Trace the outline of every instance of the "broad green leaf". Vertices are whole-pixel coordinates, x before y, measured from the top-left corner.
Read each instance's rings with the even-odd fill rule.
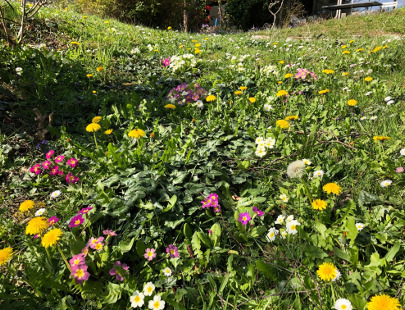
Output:
[[[187,223],[185,223],[183,227],[183,233],[185,237],[189,240],[193,239],[192,238],[192,230],[189,224]]]
[[[221,237],[221,227],[219,223],[215,223],[211,228],[211,233],[210,237],[213,242],[214,246],[218,246],[220,237]]]
[[[386,262],[388,262],[392,261],[399,250],[401,245],[401,242],[396,242],[392,248],[388,251],[384,258],[385,258]]]
[[[350,218],[349,216],[346,222],[345,229],[347,232],[347,236],[350,240],[351,238],[350,245],[353,246],[358,233],[357,227],[355,225],[355,218],[351,216]]]
[[[130,251],[134,243],[135,239],[136,238],[132,238],[132,239],[125,241],[120,241],[118,245],[118,247],[122,253],[125,253]]]
[[[138,240],[136,243],[136,246],[135,246],[137,254],[141,257],[143,257],[145,253],[146,248],[147,248],[145,244],[142,240]]]

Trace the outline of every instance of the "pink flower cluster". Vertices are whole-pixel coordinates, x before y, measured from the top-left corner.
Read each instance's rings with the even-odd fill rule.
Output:
[[[89,211],[93,209],[93,207],[86,207],[77,212],[77,216],[76,214],[70,221],[69,226],[71,228],[76,227],[82,224],[83,224],[84,220],[83,215],[87,214]]]
[[[216,193],[212,193],[203,201],[201,201],[203,210],[205,208],[207,208],[212,207],[215,213],[221,212],[220,211],[220,206],[218,200],[218,196]]]
[[[109,271],[110,275],[113,276],[115,275],[117,280],[122,282],[124,279],[125,278],[121,275],[124,274],[126,274],[129,268],[125,263],[123,264],[122,265],[120,261],[116,261],[113,268]]]
[[[174,103],[178,103],[179,105],[183,105],[189,103],[193,103],[197,102],[200,98],[205,99],[207,96],[208,92],[197,83],[189,83],[191,84],[182,83],[176,87],[171,89],[166,99]]]
[[[170,258],[175,258],[179,257],[178,248],[172,244],[171,243],[168,247],[167,249],[166,247],[166,252],[169,254]]]
[[[55,152],[54,150],[50,150],[46,155],[46,160],[40,164],[36,164],[30,168],[30,172],[31,172],[37,175],[41,174],[44,171],[49,170],[49,175],[54,176],[58,175],[62,176],[64,173],[57,164],[59,164],[63,162],[65,158],[63,155],[56,156],[54,160],[55,164],[54,164],[49,160],[53,158]],[[79,177],[74,175],[70,171],[66,176],[66,181],[68,184],[71,183],[73,184],[79,182]],[[74,158],[70,158],[67,162],[67,166],[73,169],[78,166],[78,159]],[[42,170],[41,168],[42,165]]]
[[[318,78],[315,73],[310,71],[307,69],[299,68],[297,71],[296,75],[294,76],[296,79],[300,79],[305,80],[307,79],[307,77],[312,79],[317,80]]]
[[[80,253],[77,255],[73,255],[73,256],[69,261],[71,269],[71,275],[74,277],[76,284],[82,284],[83,282],[88,280],[90,276],[90,272],[87,272],[88,267],[85,263],[85,258],[87,254]]]
[[[147,248],[145,251],[144,258],[148,260],[148,261],[152,261],[157,255],[155,249],[153,248]]]
[[[170,65],[170,57],[166,57],[168,58],[161,59],[161,60],[163,67],[166,67]]]

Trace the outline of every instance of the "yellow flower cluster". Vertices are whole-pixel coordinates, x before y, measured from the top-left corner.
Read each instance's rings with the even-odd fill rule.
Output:
[[[35,202],[31,200],[27,200],[23,202],[22,202],[19,207],[19,211],[24,212],[25,212],[31,209],[35,206]]]
[[[208,95],[210,96],[207,96],[206,100],[207,102],[211,102],[216,100],[216,96],[212,95]]]
[[[168,104],[164,106],[166,109],[172,109],[172,110],[176,109],[176,106],[173,104]]]
[[[340,186],[338,184],[334,183],[329,183],[323,186],[323,191],[324,191],[328,194],[332,193],[336,195],[338,195],[340,194],[342,190]]]
[[[49,225],[47,219],[44,217],[35,217],[28,222],[26,229],[26,234],[29,235],[33,235],[40,234],[45,230],[47,229]]]
[[[90,122],[90,124],[86,126],[86,131],[91,132],[95,132],[101,129],[101,126],[97,123],[92,122],[91,124]]]
[[[287,121],[292,120],[297,120],[298,119],[298,115],[290,115],[292,116],[288,116],[284,119]]]

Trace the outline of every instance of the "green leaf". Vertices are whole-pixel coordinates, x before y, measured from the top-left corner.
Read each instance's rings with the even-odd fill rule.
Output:
[[[191,242],[192,248],[194,253],[197,253],[197,256],[199,259],[202,258],[201,243],[199,237],[199,232],[194,232],[193,236],[192,237]]]
[[[350,255],[346,253],[338,248],[334,247],[333,250],[336,256],[349,262],[350,262]]]
[[[250,196],[252,197],[241,197],[238,202],[237,205],[238,208],[243,207],[251,206],[252,205],[259,204],[267,200],[263,197],[256,197]]]
[[[183,233],[185,237],[189,240],[193,239],[192,238],[192,230],[189,224],[187,223],[185,223],[183,227]]]
[[[130,251],[134,243],[135,239],[136,238],[132,238],[131,240],[124,241],[120,241],[118,245],[118,247],[121,252],[121,253],[125,253]]]
[[[142,240],[138,240],[136,243],[136,246],[135,246],[137,254],[141,257],[143,257],[145,253],[146,248],[147,248],[145,244]]]
[[[399,250],[400,248],[401,243],[400,242],[396,242],[392,248],[388,251],[384,258],[385,258],[386,262],[388,262],[392,261]]]
[[[104,298],[104,303],[109,304],[113,304],[117,302],[117,300],[121,298],[121,288],[119,285],[109,282],[108,281],[107,288],[107,292]]]
[[[374,203],[378,203],[380,201],[378,197],[374,195],[362,190],[361,192],[360,190],[358,202],[361,206]]]
[[[173,195],[170,199],[168,203],[168,204],[167,208],[163,209],[162,212],[167,212],[171,210],[175,205],[177,201],[177,196],[175,195]]]
[[[221,227],[219,223],[215,223],[211,228],[211,233],[210,237],[213,242],[214,246],[218,246],[220,237],[221,237]]]
[[[351,238],[350,246],[353,246],[358,233],[357,227],[355,225],[355,218],[351,216],[346,220],[345,230],[347,231],[347,236],[350,240]]]
[[[274,270],[270,265],[265,263],[259,259],[257,260],[256,261],[256,267],[259,272],[263,274],[267,277],[272,280],[275,280],[276,278],[276,274]]]
[[[317,258],[322,259],[329,256],[328,255],[328,254],[323,251],[322,249],[317,247],[310,244],[307,244],[305,248],[304,253],[307,257],[313,258]]]
[[[250,237],[255,238],[256,238],[263,234],[267,230],[265,226],[257,226],[252,229],[250,233]]]

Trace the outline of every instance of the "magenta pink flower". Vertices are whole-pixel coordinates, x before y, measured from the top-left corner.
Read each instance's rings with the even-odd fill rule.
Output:
[[[81,255],[82,253],[85,258],[87,256],[89,251],[88,246],[87,246],[83,248],[81,252]]]
[[[78,160],[74,158],[70,158],[67,162],[67,165],[71,167],[72,168],[73,168],[77,167],[78,163]]]
[[[63,170],[58,170],[58,175],[63,175],[64,171],[63,173]]]
[[[103,234],[109,236],[117,236],[117,235],[114,231],[110,230],[103,230]]]
[[[65,157],[62,155],[60,155],[55,158],[55,163],[59,163],[63,161]]]
[[[170,57],[166,57],[168,58],[162,59],[161,60],[163,67],[169,66],[170,64]]]
[[[157,255],[154,248],[147,248],[144,255],[144,258],[148,260],[149,261],[153,260]]]
[[[88,266],[86,265],[80,265],[78,266],[74,266],[76,267],[72,268],[72,274],[74,277],[76,284],[80,284],[88,280],[90,275],[87,271]]]
[[[35,234],[37,235],[34,235],[33,239],[35,239],[39,238],[39,234]]]
[[[251,219],[250,214],[249,216],[249,212],[245,212],[247,213],[241,213],[239,214],[239,218],[238,220],[243,224],[241,225],[246,225]]]
[[[111,276],[113,276],[115,275],[117,280],[119,281],[123,281],[124,279],[124,277],[122,275],[123,273],[124,275],[129,268],[125,263],[123,264],[122,265],[120,261],[116,261],[114,265],[115,268],[112,268],[109,272]]]
[[[49,174],[53,176],[56,175],[58,175],[59,171],[58,172],[59,168],[57,165],[54,165],[51,169]]]
[[[44,161],[42,164],[42,165],[44,169],[49,169],[51,164],[51,162],[49,161]]]
[[[213,210],[215,213],[219,213],[221,209],[220,210],[220,205],[218,205],[214,207]]]
[[[168,247],[167,249],[166,247],[166,252],[170,254],[168,255],[172,258],[176,258],[179,257],[178,248],[172,244],[171,243]]]
[[[86,246],[92,248],[92,249],[96,249],[96,247],[98,243],[102,243],[104,241],[104,237],[94,238],[93,236],[88,242]]]
[[[70,229],[71,228],[76,227],[80,225],[84,222],[84,219],[81,214],[74,216],[71,220],[69,224]]]
[[[92,211],[93,207],[85,207],[87,208],[82,208],[81,210],[76,213],[78,214],[87,214],[91,209]]]
[[[37,175],[39,175],[41,172],[40,164],[35,164],[34,166],[30,168],[30,172],[35,173]]]
[[[255,206],[253,208],[253,212],[254,212],[260,217],[262,217],[264,214],[264,212],[260,210]]]
[[[50,150],[47,154],[46,152],[46,159],[51,159],[55,152],[54,150]]]
[[[69,183],[74,184],[78,182],[79,181],[79,177],[75,176],[71,173],[68,173],[66,176],[66,182]]]
[[[52,217],[48,219],[49,226],[50,225],[52,225],[58,222],[59,220],[60,219],[55,216],[52,216]]]
[[[69,261],[70,265],[72,269],[75,267],[82,265],[85,265],[85,257],[83,253],[79,253],[78,255],[73,255],[73,256]]]

